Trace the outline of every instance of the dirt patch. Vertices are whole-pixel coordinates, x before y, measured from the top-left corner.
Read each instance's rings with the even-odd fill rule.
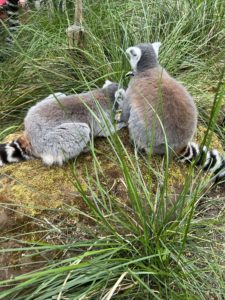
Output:
[[[1,264],[0,280],[3,280],[23,274],[39,268],[43,266],[46,261],[42,258],[40,256],[35,258],[31,256],[30,256],[28,251],[23,251],[19,250],[25,245],[18,243],[14,241],[5,241],[0,244],[0,251],[1,251],[5,249],[11,249],[3,252],[0,252],[0,266]]]

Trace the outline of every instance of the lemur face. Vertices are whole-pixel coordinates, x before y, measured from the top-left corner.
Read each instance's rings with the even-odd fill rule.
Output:
[[[109,96],[111,101],[113,105],[112,106],[113,113],[117,114],[116,115],[116,120],[119,121],[120,117],[118,117],[122,114],[122,110],[125,97],[125,91],[123,88],[119,88],[119,85],[116,83],[106,80],[102,88],[107,91],[108,96]]]
[[[139,44],[135,46],[131,47],[129,47],[126,51],[127,54],[129,58],[130,64],[133,70],[133,71],[137,72],[139,71],[143,71],[149,68],[155,67],[158,63],[157,60],[159,48],[161,44],[160,42],[156,42],[151,44],[152,43]]]
[[[129,47],[126,51],[126,55],[127,53],[130,63],[130,64],[133,70],[136,71],[137,69],[137,65],[141,57],[142,53],[141,54],[141,49],[139,47],[135,46],[133,47]]]
[[[102,87],[102,88],[105,92],[111,101],[114,107],[115,101],[116,103],[115,94],[119,87],[119,84],[117,83],[115,83],[109,80],[106,80],[103,86]]]

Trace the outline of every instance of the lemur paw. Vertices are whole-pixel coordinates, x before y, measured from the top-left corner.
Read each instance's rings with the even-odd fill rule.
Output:
[[[115,93],[115,100],[113,110],[115,111],[115,115],[114,119],[118,122],[122,121],[121,120],[121,116],[123,111],[123,106],[125,98],[125,90],[122,88],[118,89]]]
[[[115,93],[115,101],[118,105],[120,109],[121,108],[124,100],[125,100],[125,90],[122,88],[118,89]]]

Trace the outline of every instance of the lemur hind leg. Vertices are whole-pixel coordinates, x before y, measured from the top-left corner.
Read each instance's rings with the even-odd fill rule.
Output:
[[[55,164],[62,165],[64,161],[78,156],[82,152],[86,149],[86,147],[90,140],[90,127],[85,123],[64,123],[54,129],[49,133],[44,136],[42,141],[43,143],[43,151],[40,156],[45,165],[50,165]]]

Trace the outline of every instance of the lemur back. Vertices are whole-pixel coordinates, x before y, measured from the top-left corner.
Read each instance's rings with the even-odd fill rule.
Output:
[[[0,165],[7,163],[14,162],[29,158],[32,156],[41,158],[44,163],[48,165],[57,164],[61,165],[65,160],[76,157],[85,149],[92,136],[107,136],[116,130],[112,123],[113,119],[112,108],[115,103],[115,93],[118,88],[118,84],[112,83],[108,81],[102,89],[98,89],[85,93],[67,96],[63,94],[59,93],[51,95],[30,108],[24,121],[25,128],[24,135],[17,140],[5,145],[1,145],[0,150]],[[117,129],[124,127],[120,124]]]
[[[129,128],[131,136],[139,148],[143,148],[147,151],[152,151],[153,154],[161,154],[165,153],[165,145],[167,141],[170,148],[179,153],[193,137],[197,123],[197,110],[193,100],[184,87],[171,77],[169,75],[166,71],[159,66],[155,67],[136,74],[131,80],[126,93],[131,109],[129,121]],[[146,127],[149,130],[146,132]]]
[[[157,59],[160,43],[147,44],[140,44],[129,48],[125,51],[129,56],[132,72],[128,72],[132,77],[126,91],[117,91],[118,102],[121,101],[120,107],[122,112],[118,120],[128,123],[130,136],[137,148],[142,149],[153,154],[164,154],[166,151],[166,145],[168,145],[170,152],[181,156],[181,161],[189,161],[196,159],[198,164],[203,166],[203,170],[210,170],[215,176],[215,182],[225,180],[225,158],[219,154],[217,150],[209,151],[205,146],[201,152],[199,146],[191,141],[196,130],[197,122],[197,110],[194,101],[184,86],[171,77],[158,63]]]

